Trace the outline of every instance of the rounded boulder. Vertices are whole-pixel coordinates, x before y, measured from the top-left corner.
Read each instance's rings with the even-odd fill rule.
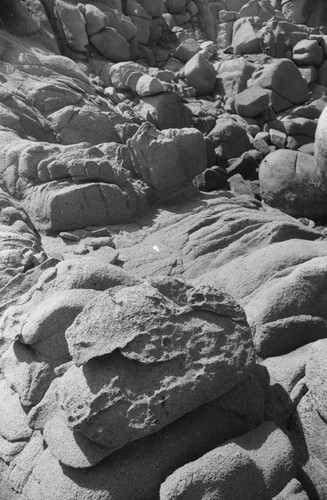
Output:
[[[281,149],[267,155],[260,165],[259,170],[259,179],[262,199],[269,205],[293,216],[314,217],[327,215],[327,194],[322,187],[321,176],[316,166],[314,158],[310,155],[292,150]]]

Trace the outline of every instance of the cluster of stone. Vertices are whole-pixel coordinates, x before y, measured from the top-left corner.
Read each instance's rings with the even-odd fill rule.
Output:
[[[327,231],[321,223],[327,214],[327,68],[327,8],[321,0],[89,0],[4,0],[0,10],[0,500],[254,500],[305,500],[327,496],[326,420],[327,416],[326,362],[327,342]]]

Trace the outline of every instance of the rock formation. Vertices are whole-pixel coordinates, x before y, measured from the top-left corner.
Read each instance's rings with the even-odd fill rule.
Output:
[[[327,390],[326,386],[327,320],[327,142],[327,8],[324,1],[234,0],[2,0],[0,10],[0,500],[239,500],[327,499]]]

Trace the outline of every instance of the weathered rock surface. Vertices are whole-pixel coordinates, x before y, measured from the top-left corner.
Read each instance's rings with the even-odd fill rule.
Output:
[[[122,0],[2,0],[0,11],[0,260],[0,495],[7,500],[151,500],[161,498],[238,498],[287,499],[326,498],[326,419],[325,356],[327,332],[326,303],[326,234],[325,223],[326,159],[325,136],[327,77],[326,5],[321,1],[245,0],[204,1]]]
[[[160,132],[155,127],[149,123],[144,123],[128,143],[128,148],[130,152],[135,170],[147,183],[157,191],[162,191],[179,188],[184,184],[191,181],[194,176],[206,169],[206,146],[203,136],[199,131],[192,129],[166,129]]]
[[[66,424],[73,430],[78,430],[97,443],[107,446],[111,452],[129,442],[159,429],[206,402],[217,398],[242,380],[253,363],[252,344],[241,309],[215,289],[186,287],[183,282],[166,280],[155,285],[158,289],[145,285],[115,289],[97,298],[87,306],[66,333],[69,350],[77,367],[72,367],[59,379],[55,381],[57,404],[64,411]],[[33,410],[33,426],[39,426],[37,414],[44,413],[43,407],[50,404],[46,394],[45,401]],[[201,361],[202,351],[206,353],[203,367]],[[166,287],[171,298],[165,296]],[[231,351],[234,362],[230,364]],[[103,310],[108,310],[108,315],[104,315]],[[236,349],[241,354],[238,360]],[[81,396],[84,402],[81,408]],[[178,298],[173,302],[176,293]]]

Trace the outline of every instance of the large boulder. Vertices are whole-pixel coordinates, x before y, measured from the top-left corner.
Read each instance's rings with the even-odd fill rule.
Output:
[[[160,132],[156,128],[156,127],[148,122],[141,126],[135,135],[129,140],[127,144],[132,157],[134,169],[141,178],[157,191],[163,191],[176,188],[190,181],[196,175],[205,170],[206,166],[206,147],[203,135],[198,130],[185,128],[183,129],[166,129]]]
[[[262,358],[286,353],[310,342],[327,337],[327,324],[324,306],[324,298],[326,294],[326,256],[324,257],[317,257],[292,268],[285,269],[281,276],[277,276],[273,279],[266,282],[242,302],[250,325],[253,329],[254,335],[254,343],[257,351]]]
[[[269,205],[294,216],[314,217],[326,215],[327,211],[327,196],[323,188],[321,175],[319,171],[316,167],[316,159],[310,155],[296,151],[280,149],[266,156],[260,165],[259,172],[260,187],[262,199]]]
[[[215,126],[208,135],[212,140],[216,150],[218,150],[226,160],[238,157],[251,148],[250,140],[245,128],[231,118],[218,118]]]
[[[12,281],[22,275],[26,275],[28,271],[40,265],[47,258],[45,253],[42,248],[40,238],[36,232],[29,218],[20,205],[6,193],[0,189],[0,283],[1,289],[5,287],[9,288],[13,286]]]
[[[293,59],[296,64],[301,65],[308,65],[319,66],[322,62],[324,58],[323,50],[316,40],[302,40],[296,44],[293,49]]]
[[[86,23],[85,18],[78,6],[72,4],[64,0],[56,0],[55,5],[55,13],[58,20],[61,24],[65,37],[67,45],[72,49],[78,52],[86,52],[86,47],[89,42],[85,27]]]
[[[108,18],[103,11],[98,8],[95,5],[87,4],[85,6],[85,17],[86,25],[85,27],[88,37],[90,37],[101,31],[106,26],[108,22]]]
[[[178,47],[176,49],[174,54],[176,58],[183,62],[184,63],[186,63],[194,56],[199,52],[201,48],[198,42],[192,38],[189,38],[189,39],[182,41]]]
[[[119,129],[128,122],[122,115],[114,111],[101,113],[95,106],[90,105],[81,107],[75,106],[67,106],[49,115],[49,119],[50,125],[58,141],[64,144],[75,144],[86,141],[92,144],[98,144],[104,142],[121,142],[119,135]]]
[[[313,3],[309,0],[282,0],[281,3],[282,11],[285,17],[291,22],[295,24],[300,24],[314,27],[316,26],[320,26],[326,23],[327,19],[326,5],[323,0],[318,0]]]
[[[296,104],[300,104],[306,101],[309,96],[307,82],[303,79],[299,70],[291,60],[287,59],[281,59],[273,62],[254,72],[251,80],[253,85],[258,85],[266,89],[273,91],[272,96],[272,105],[276,112],[289,108],[290,108]]]
[[[253,86],[239,93],[235,97],[235,109],[238,114],[245,117],[254,117],[266,111],[269,105],[270,98],[270,94],[269,90],[264,89],[258,86]]]
[[[209,287],[193,286],[176,279],[162,278],[143,284],[127,287],[115,287],[105,292],[71,290],[70,295],[84,297],[86,301],[93,296],[98,299],[86,306],[71,327],[67,328],[78,310],[44,308],[45,302],[39,302],[38,311],[31,313],[23,324],[31,334],[30,339],[27,332],[20,335],[22,342],[37,343],[48,338],[45,321],[62,312],[62,330],[66,330],[66,338],[73,361],[55,372],[59,377],[55,378],[43,398],[29,413],[29,422],[32,428],[44,429],[44,437],[52,453],[67,465],[75,467],[89,467],[128,443],[158,431],[183,415],[226,394],[222,408],[232,409],[227,393],[242,382],[246,384],[254,363],[252,341],[242,308],[220,290]],[[58,435],[58,429],[66,438],[64,447]],[[234,396],[234,407],[240,399],[236,392]],[[44,321],[37,320],[43,309]],[[53,344],[54,357],[59,345]],[[11,373],[11,381],[20,375]],[[35,326],[29,329],[28,324]]]
[[[247,82],[255,70],[255,66],[249,62],[243,57],[239,57],[236,59],[228,59],[214,64],[217,72],[217,86],[220,92],[228,97],[233,97],[247,88]]]
[[[160,490],[160,500],[175,500],[185,498],[192,500],[211,497],[220,500],[225,500],[263,498],[271,498],[280,492],[295,476],[295,456],[291,443],[285,434],[271,422],[267,422],[256,429],[219,447],[205,455],[198,460],[179,469],[166,479]]]
[[[176,93],[170,92],[163,92],[152,96],[148,96],[143,98],[137,110],[142,116],[147,117],[149,113],[152,115],[160,130],[172,128],[189,128],[192,124],[192,112],[190,109]]]
[[[172,471],[184,464],[197,459],[214,447],[253,428],[246,420],[244,416],[232,411],[222,410],[218,401],[214,401],[185,416],[156,433],[128,445],[89,469],[65,466],[48,449],[44,451],[42,436],[37,432],[28,445],[28,449],[10,464],[9,474],[4,471],[2,475],[4,479],[9,475],[11,483],[28,498],[54,500],[61,500],[65,498],[78,498],[82,500],[125,500],[130,497],[139,500],[151,500],[159,497],[160,485]],[[196,444],[193,438],[196,434]]]
[[[217,44],[218,48],[224,50],[232,45],[233,33],[233,27],[236,20],[239,19],[239,12],[234,11],[220,10],[217,17],[219,21],[217,24]]]
[[[189,84],[194,87],[196,91],[199,96],[210,94],[213,90],[215,86],[216,80],[216,72],[212,64],[202,53],[198,53],[189,60],[185,66],[184,70],[186,78]]]
[[[232,43],[235,55],[240,55],[261,53],[261,49],[260,40],[255,31],[251,23],[249,18],[242,18],[235,21],[233,28],[233,36]]]
[[[105,27],[103,30],[97,33],[90,37],[90,41],[99,52],[106,58],[114,62],[127,61],[131,59],[130,46],[126,39],[121,35],[120,35],[116,29],[109,27]]]

